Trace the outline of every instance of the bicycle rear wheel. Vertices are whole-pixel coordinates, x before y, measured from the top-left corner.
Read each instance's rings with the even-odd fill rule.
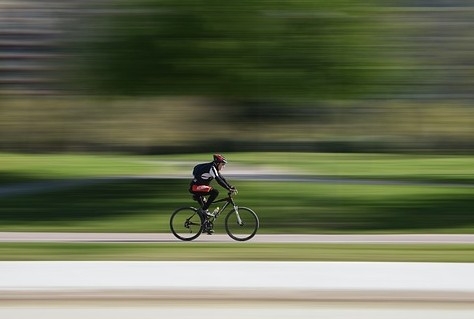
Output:
[[[195,239],[201,235],[203,229],[201,216],[198,213],[197,209],[192,207],[184,207],[178,209],[174,211],[170,218],[170,228],[172,233],[179,239],[185,241],[190,241]]]
[[[225,219],[225,229],[228,235],[233,239],[239,241],[245,241],[250,239],[255,236],[259,227],[259,220],[257,214],[249,208],[243,207],[239,207],[237,211],[234,209],[228,213]]]

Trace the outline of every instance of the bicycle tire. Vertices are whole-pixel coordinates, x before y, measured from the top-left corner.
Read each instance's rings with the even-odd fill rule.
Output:
[[[225,229],[227,234],[233,239],[237,241],[246,241],[254,237],[257,232],[259,228],[259,219],[257,215],[254,211],[249,208],[245,207],[238,207],[238,214],[242,222],[241,224],[239,223],[235,209],[231,210],[227,215],[225,219]]]
[[[202,222],[202,218],[195,207],[183,207],[179,208],[173,212],[170,218],[170,229],[174,236],[181,240],[186,241],[190,241],[195,239],[199,237],[203,230]]]

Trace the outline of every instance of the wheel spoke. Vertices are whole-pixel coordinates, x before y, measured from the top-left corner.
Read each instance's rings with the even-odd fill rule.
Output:
[[[189,207],[177,209],[171,216],[170,221],[170,228],[173,234],[178,238],[182,240],[188,241],[196,238],[202,233],[201,218],[196,209]]]
[[[259,227],[259,221],[257,215],[251,209],[243,207],[239,207],[238,211],[233,210],[226,216],[225,223],[226,231],[230,237],[234,239],[234,240],[243,241],[251,239],[256,233]]]

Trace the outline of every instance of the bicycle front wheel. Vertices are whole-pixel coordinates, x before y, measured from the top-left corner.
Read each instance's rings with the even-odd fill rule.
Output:
[[[201,235],[203,229],[201,217],[198,213],[196,208],[190,207],[184,207],[180,208],[173,212],[170,219],[170,228],[172,233],[179,239],[185,241],[190,241],[195,239]]]
[[[259,221],[258,217],[256,213],[250,209],[245,207],[239,207],[237,211],[234,209],[228,213],[225,219],[225,229],[228,235],[233,239],[239,241],[245,241],[250,239],[255,236],[259,227]]]

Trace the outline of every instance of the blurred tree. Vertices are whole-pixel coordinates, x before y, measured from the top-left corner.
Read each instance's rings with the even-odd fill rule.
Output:
[[[96,93],[117,94],[167,94],[204,95],[240,99],[255,99],[303,97],[318,98],[346,98],[371,88],[370,84],[381,74],[376,74],[378,50],[376,45],[377,21],[369,9],[369,3],[363,1],[327,0],[298,0],[286,1],[252,0],[227,1],[217,0],[134,0],[124,2],[111,9],[90,17],[86,37],[81,38],[79,54],[86,63],[85,81]]]

